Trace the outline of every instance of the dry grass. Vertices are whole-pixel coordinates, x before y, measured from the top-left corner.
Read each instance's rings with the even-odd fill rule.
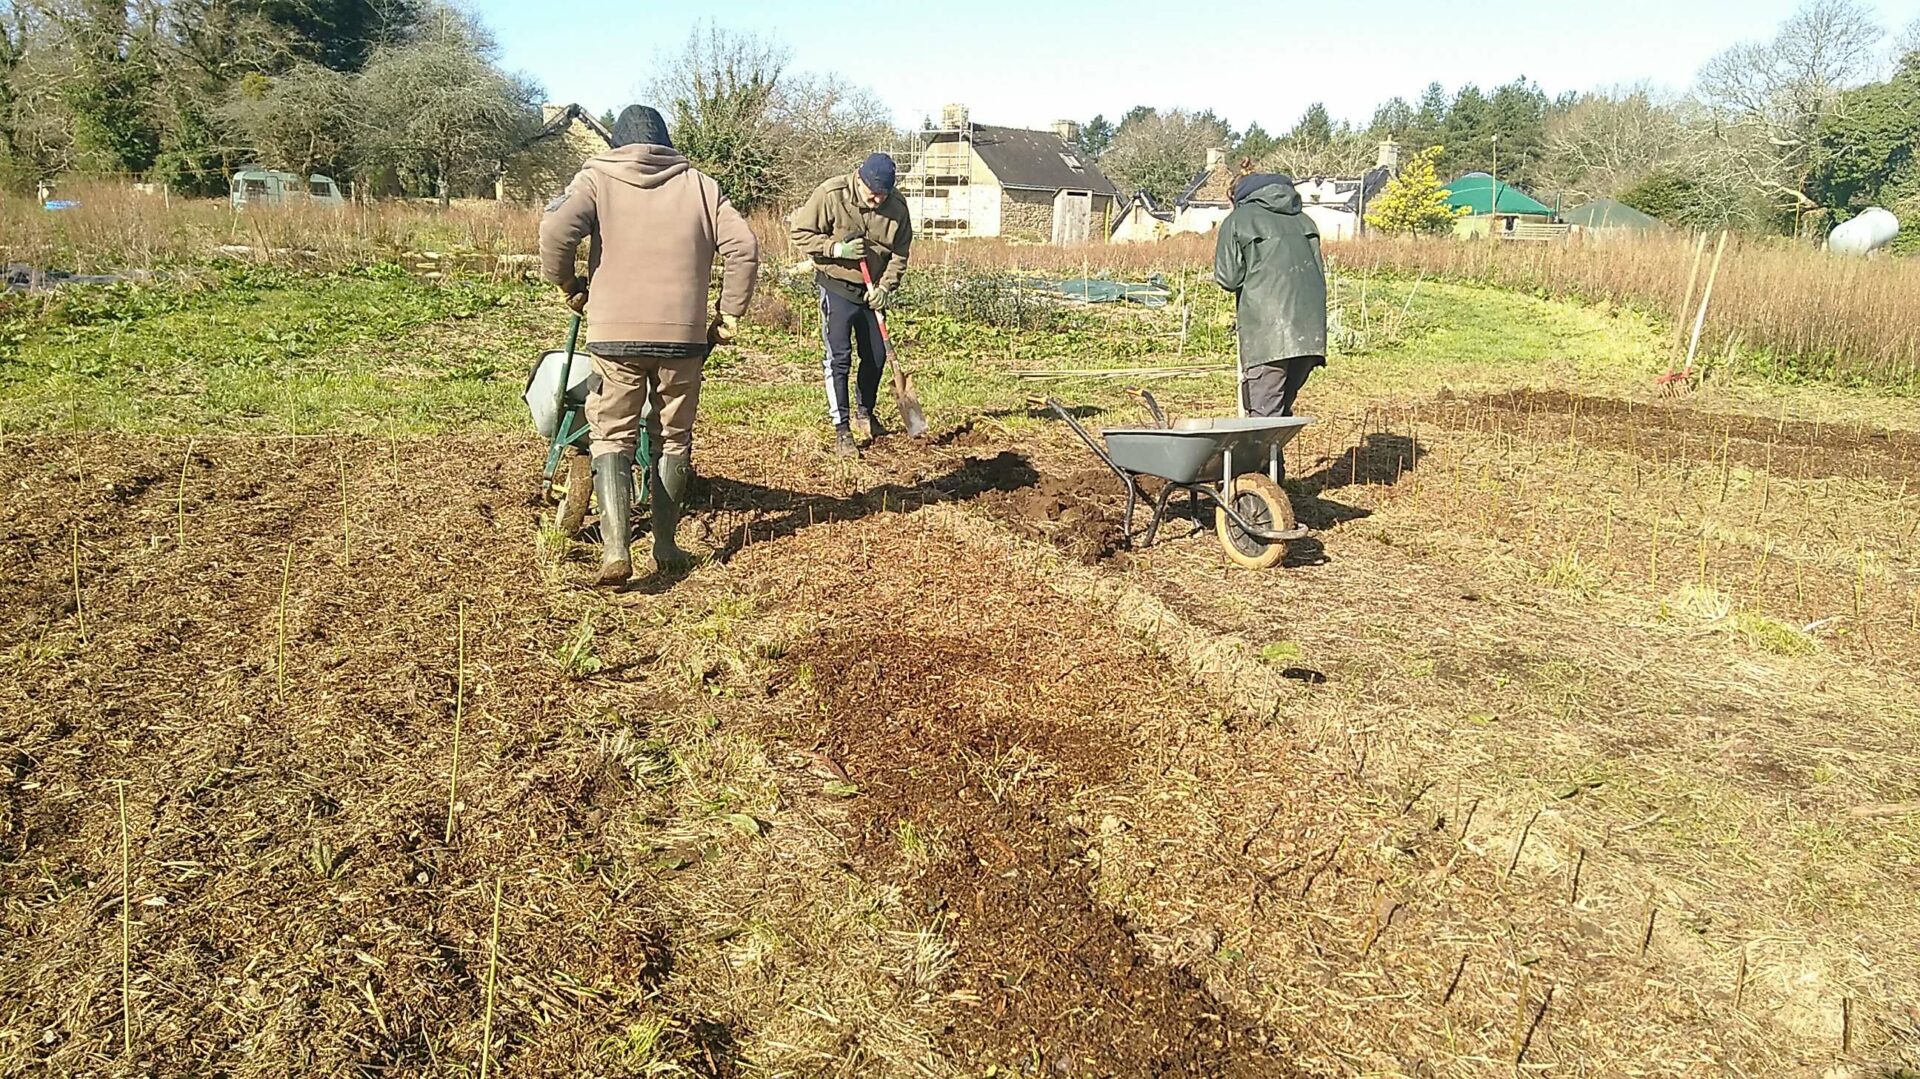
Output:
[[[1013,271],[1072,276],[1087,272],[1096,275],[1138,277],[1154,272],[1186,271],[1213,266],[1214,236],[1187,234],[1151,244],[1104,244],[1070,248],[997,239],[962,239],[949,242],[922,238],[916,245],[914,257],[919,266],[938,265],[978,271]],[[799,258],[790,245],[786,217],[768,213],[757,213],[749,220],[765,252],[777,252],[788,258]]]
[[[222,200],[167,200],[122,186],[98,185],[66,193],[82,204],[76,209],[50,213],[19,197],[0,196],[0,261],[87,272],[156,268],[204,261],[220,250],[320,268],[388,261],[514,277],[526,273],[537,248],[538,208],[475,199],[443,211],[432,202],[387,202],[334,209],[304,204],[235,212]],[[1703,337],[1703,356],[1741,355],[1786,375],[1893,385],[1920,384],[1920,326],[1908,313],[1920,308],[1920,268],[1911,259],[1843,260],[1775,242],[1741,240],[1731,245]],[[1329,245],[1329,258],[1352,271],[1419,274],[1643,309],[1671,323],[1679,350],[1694,249],[1691,239],[1678,235],[1627,242],[1515,244],[1373,239]],[[1212,262],[1214,237],[1183,234],[1158,243],[1064,248],[989,240],[921,243],[917,260],[957,270],[1129,277],[1204,271]],[[784,217],[759,213],[751,222],[772,262],[794,262]]]
[[[444,211],[435,202],[399,201],[332,207],[303,203],[235,211],[223,200],[191,200],[144,194],[124,185],[99,184],[63,189],[62,196],[81,205],[64,211],[43,211],[31,200],[0,193],[0,265],[12,263],[79,272],[116,272],[204,262],[223,248],[246,248],[245,255],[324,269],[414,258],[426,253],[460,258],[467,270],[517,276],[537,246],[538,208],[482,200],[460,201]]]
[[[1769,487],[1715,415],[1630,452],[1587,403],[1575,429],[1546,396],[1386,412],[1323,392],[1293,469],[1303,511],[1345,504],[1372,513],[1322,530],[1328,562],[1257,577],[1225,570],[1211,541],[1178,539],[1123,566],[1079,567],[965,509],[883,513],[859,492],[952,466],[963,451],[933,447],[840,469],[771,452],[773,439],[716,431],[701,451],[721,502],[695,534],[756,538],[661,595],[588,593],[589,559],[562,559],[549,579],[529,552],[532,448],[464,443],[455,468],[416,476],[362,444],[354,567],[332,542],[341,447],[318,442],[256,494],[246,484],[280,449],[222,439],[185,550],[146,552],[180,515],[175,443],[133,444],[120,455],[22,441],[7,480],[71,491],[101,565],[85,578],[100,640],[74,659],[62,560],[71,522],[10,503],[8,526],[54,556],[23,567],[8,618],[45,617],[48,656],[35,667],[27,633],[0,672],[0,699],[32,722],[20,745],[37,787],[16,786],[24,829],[0,834],[111,882],[118,840],[111,807],[65,819],[62,807],[105,775],[132,774],[137,886],[131,960],[136,1061],[160,1070],[269,1074],[303,1052],[334,1071],[376,1061],[401,1074],[487,1059],[487,964],[499,956],[492,1044],[501,1073],[941,1075],[989,1058],[975,1032],[1020,1029],[1055,952],[1081,939],[981,920],[976,903],[1031,897],[1034,916],[1122,914],[1125,949],[1086,966],[1139,986],[1178,972],[1182,999],[1257,1027],[1316,1074],[1506,1075],[1513,1063],[1603,1074],[1814,1074],[1832,1062],[1897,1062],[1920,964],[1895,901],[1919,853],[1900,822],[1848,821],[1848,806],[1911,798],[1910,562],[1914,497],[1883,478],[1825,474],[1835,464],[1897,470],[1899,448],[1825,447],[1785,426]],[[84,896],[6,915],[24,951],[0,989],[8,1030],[64,1032],[55,1048],[0,1041],[0,1058],[103,1071],[119,1048],[118,977],[96,906]],[[468,680],[473,762],[456,843],[443,842],[444,768],[460,686],[459,597],[476,617]],[[1800,626],[1865,582],[1858,632],[1795,651],[1762,618]],[[272,625],[284,610],[300,651],[286,690],[313,713],[271,708]],[[1013,448],[1054,475],[1086,455],[1044,427]],[[1659,619],[1660,601],[1703,580],[1721,594],[1692,619]],[[313,555],[280,599],[280,541],[291,531]],[[1651,520],[1668,530],[1657,587],[1643,583]],[[39,1003],[62,976],[85,987],[69,1013]],[[1392,461],[1393,433],[1419,429],[1420,465]],[[564,671],[550,659],[579,625],[595,632]],[[63,753],[62,716],[101,754]],[[958,759],[928,755],[963,728],[976,734]],[[794,510],[797,499],[866,519],[849,523]],[[287,1001],[284,1009],[218,1009],[225,999]],[[487,903],[505,881],[496,954]],[[450,564],[426,536],[465,536]]]
[[[1556,1069],[1655,1074],[1818,1074],[1828,1061],[1911,1068],[1919,962],[1911,926],[1886,921],[1918,855],[1910,830],[1848,822],[1850,808],[1907,790],[1920,708],[1911,680],[1920,649],[1909,623],[1912,495],[1876,477],[1822,476],[1823,458],[1781,448],[1772,492],[1737,466],[1722,498],[1719,417],[1696,417],[1706,438],[1610,449],[1611,426],[1590,421],[1579,436],[1519,408],[1496,425],[1468,407],[1385,414],[1321,394],[1321,425],[1295,459],[1299,503],[1366,514],[1323,534],[1327,563],[1260,577],[1224,573],[1204,541],[1147,553],[1122,576],[1041,559],[1033,576],[1148,636],[1209,688],[1232,693],[1282,729],[1264,740],[1178,725],[1164,733],[1161,788],[1109,786],[1084,811],[1128,824],[1097,832],[1103,890],[1169,961],[1194,964],[1228,1000],[1300,1035],[1298,1054],[1334,1073],[1479,1075],[1524,1058]],[[1418,420],[1424,464],[1401,475],[1378,459],[1346,476],[1350,450],[1378,431],[1410,431]],[[1328,681],[1310,692],[1260,669],[1258,643],[1283,639]],[[1666,530],[1657,586],[1646,583],[1650,525]],[[1850,594],[1863,563],[1870,568],[1857,623]],[[1459,913],[1499,908],[1498,928]],[[1703,1043],[1668,1024],[1709,1024]]]
[[[1702,336],[1702,355],[1710,358],[1746,350],[1784,374],[1887,385],[1920,385],[1920,322],[1910,314],[1920,308],[1920,263],[1907,259],[1846,260],[1777,241],[1737,239],[1729,247]],[[1675,327],[1677,349],[1683,346],[1678,334],[1692,327],[1691,313],[1683,314],[1696,245],[1688,236],[1671,235],[1638,240],[1544,244],[1375,239],[1332,245],[1331,256],[1349,269],[1420,273],[1552,296],[1635,307],[1666,319]]]

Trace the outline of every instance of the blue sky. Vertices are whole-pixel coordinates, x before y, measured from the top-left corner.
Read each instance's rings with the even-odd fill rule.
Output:
[[[1551,93],[1642,81],[1683,90],[1703,61],[1735,41],[1768,37],[1799,0],[1613,0],[1600,4],[1435,4],[1428,0],[1372,0],[1364,4],[1296,2],[1256,4],[959,0],[912,3],[883,0],[769,0],[765,2],[473,0],[472,5],[500,37],[507,65],[540,79],[553,101],[578,101],[598,111],[636,101],[663,49],[671,52],[703,20],[776,39],[791,51],[793,70],[837,72],[875,92],[903,124],[914,124],[946,102],[966,103],[978,122],[1040,127],[1057,118],[1117,117],[1135,104],[1213,109],[1239,128],[1253,121],[1283,131],[1316,99],[1337,117],[1365,122],[1378,102],[1398,94],[1413,100],[1430,81],[1491,87],[1525,74]],[[1891,32],[1920,17],[1917,0],[1883,0],[1878,8]]]

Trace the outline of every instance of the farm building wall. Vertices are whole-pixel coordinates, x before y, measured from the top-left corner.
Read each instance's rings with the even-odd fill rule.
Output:
[[[1121,210],[1121,219],[1111,235],[1112,242],[1122,243],[1149,242],[1160,239],[1169,234],[1169,224],[1141,208],[1136,206]]]
[[[608,144],[590,127],[576,117],[561,135],[539,140],[521,151],[508,161],[495,186],[494,196],[504,201],[523,202],[543,202],[562,192],[587,159],[608,149]]]
[[[1035,242],[1051,241],[1053,230],[1055,192],[1003,189],[1000,234],[1009,238]]]

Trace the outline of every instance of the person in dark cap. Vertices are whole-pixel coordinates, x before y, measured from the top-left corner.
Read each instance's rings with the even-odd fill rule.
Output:
[[[885,433],[873,414],[886,358],[876,313],[884,311],[903,280],[912,240],[912,227],[906,204],[895,191],[896,165],[885,153],[870,155],[854,172],[828,180],[789,218],[791,241],[813,260],[825,341],[823,368],[829,419],[835,430],[835,452],[843,456],[857,456],[853,427],[867,440]],[[856,347],[860,358],[851,401],[848,382]],[[863,261],[874,284],[870,288],[862,271]]]
[[[584,409],[591,432],[592,472],[602,531],[602,584],[621,584],[631,577],[630,524],[636,451],[644,411],[659,454],[649,465],[653,561],[663,570],[686,562],[674,536],[691,477],[692,432],[706,360],[713,346],[731,343],[754,290],[760,254],[755,236],[712,178],[697,170],[673,148],[667,126],[657,110],[635,104],[621,114],[612,128],[613,148],[588,160],[564,193],[548,205],[539,231],[543,276],[565,292],[569,306],[587,316],[587,349],[601,381]],[[726,263],[716,312],[709,316],[709,285],[716,252]],[[587,278],[580,278],[576,261],[579,244],[591,238]]]
[[[1312,371],[1325,364],[1327,337],[1327,289],[1320,237],[1314,221],[1302,211],[1302,200],[1289,177],[1268,173],[1244,175],[1231,190],[1234,207],[1220,227],[1216,246],[1215,281],[1236,297],[1242,403],[1249,417],[1291,416],[1297,398]]]

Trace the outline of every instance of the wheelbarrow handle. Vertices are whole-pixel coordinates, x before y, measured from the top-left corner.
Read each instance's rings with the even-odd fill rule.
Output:
[[[556,416],[562,416],[565,411],[573,360],[575,356],[583,317],[577,312],[572,315],[567,342],[564,366],[559,378],[556,392],[555,411]]]
[[[1167,419],[1165,414],[1150,391],[1141,387],[1135,387],[1128,390],[1128,395],[1134,398],[1146,409],[1153,420],[1156,427],[1164,429],[1168,427]]]
[[[1135,488],[1135,476],[1118,466],[1104,449],[1074,417],[1069,410],[1054,398],[1050,397],[1045,400],[1046,405],[1066,422],[1071,429],[1104,464],[1131,489]]]

